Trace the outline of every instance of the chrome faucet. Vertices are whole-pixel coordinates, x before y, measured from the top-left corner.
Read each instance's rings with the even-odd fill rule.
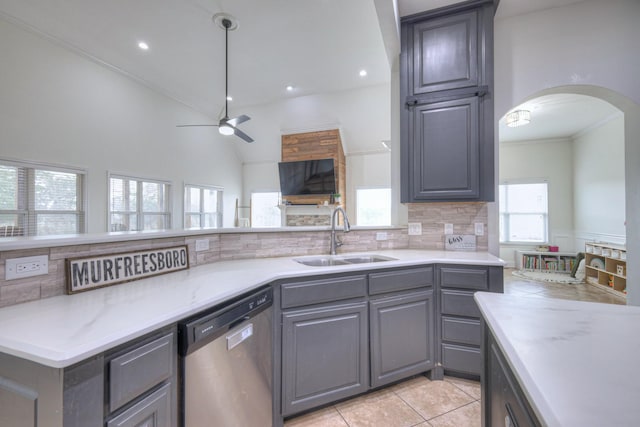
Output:
[[[345,210],[339,206],[335,208],[332,214],[331,221],[331,234],[330,251],[330,255],[335,255],[337,248],[343,245],[342,241],[336,236],[336,230],[337,216],[338,212],[342,212],[344,223],[343,231],[346,233],[350,231],[350,226],[349,221]]]

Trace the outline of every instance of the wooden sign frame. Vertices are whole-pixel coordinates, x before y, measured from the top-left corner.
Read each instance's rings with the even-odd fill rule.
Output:
[[[66,294],[73,294],[140,279],[182,270],[189,268],[189,261],[188,250],[186,245],[172,247],[92,256],[66,259]]]

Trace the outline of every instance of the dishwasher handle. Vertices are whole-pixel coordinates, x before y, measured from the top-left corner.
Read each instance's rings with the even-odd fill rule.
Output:
[[[181,324],[179,329],[181,338],[180,349],[181,356],[185,356],[219,337],[234,327],[241,323],[251,319],[272,305],[273,297],[272,287],[267,287],[260,291],[241,298],[227,305],[218,308],[214,311]]]

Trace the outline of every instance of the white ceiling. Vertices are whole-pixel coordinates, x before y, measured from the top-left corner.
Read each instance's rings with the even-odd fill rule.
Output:
[[[224,32],[210,20],[215,13],[226,12],[237,18],[240,29],[229,33],[229,91],[234,100],[229,107],[231,117],[243,106],[265,104],[289,97],[339,91],[390,82],[390,68],[386,48],[392,57],[397,53],[397,32],[394,24],[392,0],[58,0],[0,0],[0,16],[27,27],[95,60],[122,72],[154,89],[205,113],[215,120],[224,104]],[[580,107],[574,104],[585,99],[551,98],[541,100],[532,113],[534,124],[518,129],[519,135],[557,137],[575,132],[576,126],[587,126],[611,114],[606,108],[599,108],[592,102]],[[562,6],[584,0],[501,0],[496,17],[502,18],[546,8]],[[460,0],[397,0],[399,14],[403,16],[454,3]],[[507,140],[520,139],[514,130],[501,130],[501,135]],[[560,113],[563,109],[581,112],[570,121]],[[147,53],[138,49],[137,44],[142,39],[151,46]],[[358,73],[363,68],[368,71],[367,77],[361,78]],[[296,87],[293,92],[285,91],[287,84]],[[544,124],[546,131],[534,131]],[[374,141],[375,149],[379,149],[379,141]]]
[[[520,127],[512,128],[506,126],[505,117],[499,119],[499,139],[500,143],[506,142],[539,140],[543,139],[568,138],[599,125],[620,115],[622,112],[609,103],[593,97],[575,94],[555,94],[539,97],[526,102],[510,110],[529,110],[531,114],[531,123]]]
[[[369,0],[123,0],[0,0],[0,13],[14,22],[22,23],[71,48],[119,70],[163,93],[213,117],[217,117],[224,101],[224,31],[212,22],[212,15],[221,12],[232,14],[239,21],[239,29],[229,32],[229,91],[234,100],[230,108],[245,105],[266,104],[285,97],[342,90],[390,82],[389,66],[373,2]],[[151,46],[147,53],[138,49],[137,44],[142,39]],[[361,69],[369,71],[366,79],[358,76]],[[285,91],[287,84],[296,87],[292,94]]]

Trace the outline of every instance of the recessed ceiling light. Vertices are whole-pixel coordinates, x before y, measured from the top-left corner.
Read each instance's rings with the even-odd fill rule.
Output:
[[[367,76],[367,71],[363,69],[361,70],[360,70],[359,74],[362,78],[363,77]]]
[[[141,50],[145,50],[145,51],[149,49],[149,45],[145,42],[144,41],[140,41],[138,44],[138,46]]]
[[[226,97],[227,101],[233,101],[233,98],[230,96],[228,96]]]
[[[294,87],[290,85],[288,85],[287,87],[286,85],[286,90],[290,92],[291,91],[293,91]]]

